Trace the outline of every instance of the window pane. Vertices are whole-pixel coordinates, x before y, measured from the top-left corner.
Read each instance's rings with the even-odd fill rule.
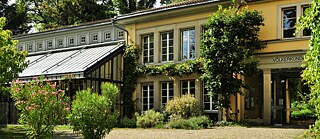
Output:
[[[167,38],[167,34],[166,33],[162,33],[162,40],[166,40]]]
[[[283,12],[283,19],[290,18],[295,18],[296,16],[296,8],[295,7],[288,9],[284,9]]]
[[[283,33],[284,37],[283,35],[284,38],[289,38],[294,37],[295,29],[295,28],[291,29],[285,29],[284,28]]]
[[[303,32],[303,36],[311,36],[311,29],[304,29]]]
[[[210,110],[210,103],[204,103],[204,109],[206,110]]]
[[[182,84],[182,88],[188,88],[188,82],[187,81],[183,81]]]
[[[289,28],[294,28],[294,27],[296,23],[296,18],[292,19],[285,19],[283,22],[283,28],[286,28],[284,29]]]

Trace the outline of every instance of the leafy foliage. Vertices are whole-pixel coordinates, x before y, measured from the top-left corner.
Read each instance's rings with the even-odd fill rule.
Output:
[[[212,125],[211,121],[208,117],[204,116],[200,116],[198,117],[193,117],[189,119],[185,119],[181,118],[176,120],[171,120],[173,121],[168,122],[168,124],[167,124],[169,128],[180,129],[198,129],[207,128]]]
[[[137,113],[135,113],[137,119],[137,123],[136,123],[138,127],[147,128],[153,127],[159,124],[162,124],[164,120],[164,115],[159,112],[157,112],[153,110],[149,110],[144,112],[140,115]]]
[[[251,75],[258,70],[257,69],[258,62],[253,55],[254,51],[262,49],[264,47],[258,37],[259,36],[260,26],[264,25],[261,13],[255,10],[250,11],[247,9],[243,9],[239,12],[238,9],[232,8],[224,9],[220,6],[218,11],[213,14],[204,25],[205,31],[201,37],[201,57],[203,58],[204,66],[204,73],[202,77],[205,81],[206,87],[211,95],[222,95],[219,98],[220,106],[228,109],[230,106],[230,96],[240,92],[240,88],[245,86],[243,80],[236,78],[236,75]]]
[[[132,95],[135,90],[135,86],[136,88],[138,74],[137,69],[137,62],[139,58],[139,51],[135,46],[131,45],[130,45],[126,47],[126,48],[124,56],[124,64],[126,67],[123,72],[123,82],[122,90],[121,92],[123,97],[124,115],[125,115],[130,118],[132,118],[132,115],[134,111],[134,103],[132,99]]]
[[[145,75],[159,75],[164,74],[170,76],[175,76],[190,75],[194,73],[202,73],[202,69],[203,65],[201,59],[197,59],[195,60],[191,60],[181,63],[177,64],[171,63],[160,65],[145,65],[138,67],[138,72],[140,76]]]
[[[122,14],[130,13],[138,10],[142,10],[146,9],[153,8],[156,2],[156,0],[138,0],[140,1],[136,0],[114,0],[115,5],[117,8],[119,13]]]
[[[1,17],[0,20],[0,70],[0,90],[4,89],[6,85],[4,84],[8,83],[18,76],[18,73],[22,72],[25,67],[26,69],[27,64],[25,61],[25,57],[27,56],[27,52],[23,51],[22,52],[18,52],[16,48],[15,48],[17,41],[12,40],[11,34],[12,35],[11,31],[7,30],[2,30],[5,25],[5,20],[7,20],[3,17]]]
[[[118,127],[123,128],[135,128],[136,126],[136,119],[134,118],[130,119],[127,117],[123,117],[125,118],[120,119],[120,122]]]
[[[96,139],[100,139],[104,137],[107,132],[107,134],[116,126],[116,122],[118,117],[118,112],[114,112],[115,103],[116,101],[116,97],[118,96],[119,90],[116,86],[110,83],[104,83],[101,85],[102,95],[98,95],[97,93],[91,93],[90,89],[79,91],[76,95],[76,99],[72,103],[72,113],[68,116],[74,131],[80,131],[85,138]]]
[[[27,33],[30,30],[31,26],[29,25],[28,24],[29,21],[27,16],[27,12],[25,8],[19,5],[15,4],[13,4],[9,5],[9,0],[1,0],[0,3],[0,17],[5,17],[7,18],[7,22],[5,26],[4,25],[4,29],[7,29],[11,31],[14,35],[17,34]]]
[[[311,90],[309,104],[311,104],[315,109],[315,110],[319,120],[320,116],[320,98],[319,100],[320,92],[320,73],[319,75],[320,70],[319,66],[320,48],[320,23],[319,25],[320,20],[319,15],[320,17],[320,5],[319,0],[313,0],[312,4],[311,4],[310,8],[307,9],[304,15],[305,16],[300,17],[297,26],[297,31],[307,28],[311,29],[311,37],[309,45],[309,48],[305,56],[303,67],[305,68],[302,75],[303,77],[307,82],[310,87],[310,92]]]
[[[36,80],[28,83],[22,83],[18,81],[12,83],[12,89],[11,93],[12,97],[16,102],[15,104],[20,112],[20,117],[19,122],[25,126],[28,131],[27,135],[31,138],[39,139],[46,138],[50,138],[53,134],[54,126],[62,122],[69,111],[68,99],[65,95],[64,91],[57,89],[53,83]]]
[[[77,24],[96,20],[110,18],[116,15],[116,14],[112,0],[59,0],[55,1],[47,0],[18,0],[18,4],[27,9],[28,17],[38,26],[36,26],[38,30],[42,30],[46,29],[55,28],[60,26],[64,26]]]
[[[170,116],[171,114],[171,119],[178,118],[189,118],[195,116],[199,116],[201,113],[200,106],[198,100],[193,96],[189,94],[185,95],[180,96],[182,97],[175,97],[173,100],[169,100],[166,105],[165,110]]]

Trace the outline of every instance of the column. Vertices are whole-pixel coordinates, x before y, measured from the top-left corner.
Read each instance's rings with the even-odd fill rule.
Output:
[[[160,82],[157,80],[155,80],[154,83],[154,109],[160,111],[161,109],[161,91],[160,87],[161,89]]]
[[[270,125],[271,123],[271,69],[263,69],[263,79],[264,87],[263,91],[264,99],[264,103],[263,101],[264,106],[263,121],[265,125]]]

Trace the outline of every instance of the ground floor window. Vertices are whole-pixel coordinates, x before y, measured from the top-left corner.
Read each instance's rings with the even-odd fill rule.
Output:
[[[147,111],[145,110],[153,109],[154,107],[154,88],[153,84],[145,84],[143,85],[142,86],[142,111]]]
[[[203,102],[204,108],[204,112],[218,112],[218,96],[216,95],[211,95],[209,94],[207,89],[204,87],[203,91],[203,95],[204,99]]]
[[[195,80],[187,80],[185,81],[181,81],[181,94],[183,95],[188,94],[195,95]]]
[[[173,99],[174,93],[173,86],[173,82],[162,82],[161,85],[161,97],[162,95],[161,99],[163,100],[161,100],[163,107],[169,100]]]

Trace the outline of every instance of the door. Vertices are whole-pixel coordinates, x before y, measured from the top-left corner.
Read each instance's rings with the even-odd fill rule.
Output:
[[[280,78],[279,74],[276,74],[273,78],[273,95],[272,93],[273,99],[273,116],[273,124],[276,125],[280,126],[284,124],[286,121],[286,100],[286,79],[284,79]]]

